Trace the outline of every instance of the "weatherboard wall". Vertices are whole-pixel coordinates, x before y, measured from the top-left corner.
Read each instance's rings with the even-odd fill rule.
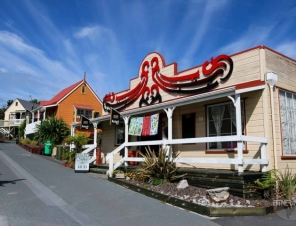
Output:
[[[59,118],[61,117],[68,125],[74,122],[75,122],[75,109],[74,104],[88,105],[93,107],[93,112],[102,112],[102,105],[91,91],[87,85],[82,84],[78,87],[64,99],[59,103],[56,117]],[[85,93],[81,93],[81,86],[85,85]],[[94,131],[89,130],[87,133],[89,134]]]
[[[275,120],[276,142],[276,157],[278,164],[278,169],[285,169],[288,165],[290,169],[292,169],[295,174],[296,172],[296,157],[283,158],[283,152],[281,132],[280,108],[279,99],[279,91],[280,89],[294,93],[296,92],[296,78],[295,80],[296,72],[296,61],[273,51],[266,48],[266,72],[273,72],[277,74],[278,80],[275,86],[277,87],[273,91],[274,108]],[[273,160],[273,146],[271,146],[271,157]],[[270,102],[270,92],[268,92],[268,99]],[[270,141],[273,142],[273,140]]]

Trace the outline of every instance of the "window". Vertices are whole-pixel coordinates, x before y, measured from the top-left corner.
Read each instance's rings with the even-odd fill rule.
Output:
[[[94,118],[96,118],[100,117],[100,112],[94,112]]]
[[[226,103],[207,106],[207,136],[209,137],[220,136],[235,135],[237,134],[236,125],[236,109],[232,102]],[[207,144],[207,149],[227,149],[229,150],[237,148],[237,142],[212,142]],[[243,136],[245,134],[244,130],[245,126],[244,111],[244,102],[242,102],[241,105],[242,132]]]
[[[189,113],[191,114],[186,114],[182,115],[182,138],[194,138],[195,136],[195,113]]]
[[[15,106],[18,106],[18,102],[15,102]]]
[[[85,86],[84,84],[81,88],[81,93],[84,94],[85,94]]]
[[[76,122],[79,122],[80,120],[80,115],[84,115],[86,118],[92,118],[92,110],[81,109],[77,109],[76,120]]]
[[[296,156],[296,94],[293,94],[293,93],[280,90],[280,109],[282,140],[283,152],[283,156]]]
[[[125,135],[125,128],[123,120],[122,122],[121,120],[117,126],[116,124],[115,131],[115,145],[122,145],[120,144],[124,143]]]

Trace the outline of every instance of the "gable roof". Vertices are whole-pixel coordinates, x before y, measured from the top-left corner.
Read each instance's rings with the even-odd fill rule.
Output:
[[[33,103],[32,102],[17,98],[17,99],[20,103],[25,109],[26,110],[31,111],[31,110],[36,108],[39,107],[39,104]],[[33,104],[33,108],[32,106]]]
[[[17,100],[20,104],[24,109],[24,110],[29,111],[33,111],[31,110],[39,107],[39,104],[33,103],[32,102],[17,98],[16,98],[10,106],[6,109],[5,113],[7,112],[11,112],[11,110],[10,110],[12,106],[15,106],[15,102],[17,102]],[[33,108],[32,106],[33,104]]]
[[[64,89],[57,94],[50,100],[47,101],[43,100],[40,102],[40,106],[46,106],[44,107],[51,105],[56,105],[60,102],[66,97],[69,95],[78,87],[83,83],[85,82],[85,83],[98,100],[102,105],[102,103],[100,99],[92,89],[89,85],[85,79],[83,79],[78,82]]]
[[[64,89],[54,96],[52,99],[47,101],[43,100],[40,103],[41,107],[42,106],[54,105],[58,103],[65,97],[73,91],[74,91],[76,87],[78,87],[83,81],[84,83],[84,79]]]

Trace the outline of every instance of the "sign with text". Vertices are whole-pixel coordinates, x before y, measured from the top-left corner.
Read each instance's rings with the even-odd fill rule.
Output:
[[[120,113],[113,109],[111,109],[110,124],[110,125],[113,124],[119,125],[120,117]]]
[[[82,129],[86,129],[86,130],[90,128],[90,125],[91,123],[89,119],[82,115],[81,116],[81,123],[80,128]]]
[[[75,164],[75,172],[88,172],[89,170],[89,154],[87,153],[76,153]]]

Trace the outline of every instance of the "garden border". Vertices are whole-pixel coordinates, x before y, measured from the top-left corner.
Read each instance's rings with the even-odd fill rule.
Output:
[[[182,200],[162,194],[158,193],[130,183],[110,177],[107,179],[112,182],[134,191],[140,193],[144,195],[178,207],[194,212],[211,217],[219,217],[242,216],[261,216],[269,214],[274,212],[274,206],[266,207],[208,207],[204,206],[194,203]]]

